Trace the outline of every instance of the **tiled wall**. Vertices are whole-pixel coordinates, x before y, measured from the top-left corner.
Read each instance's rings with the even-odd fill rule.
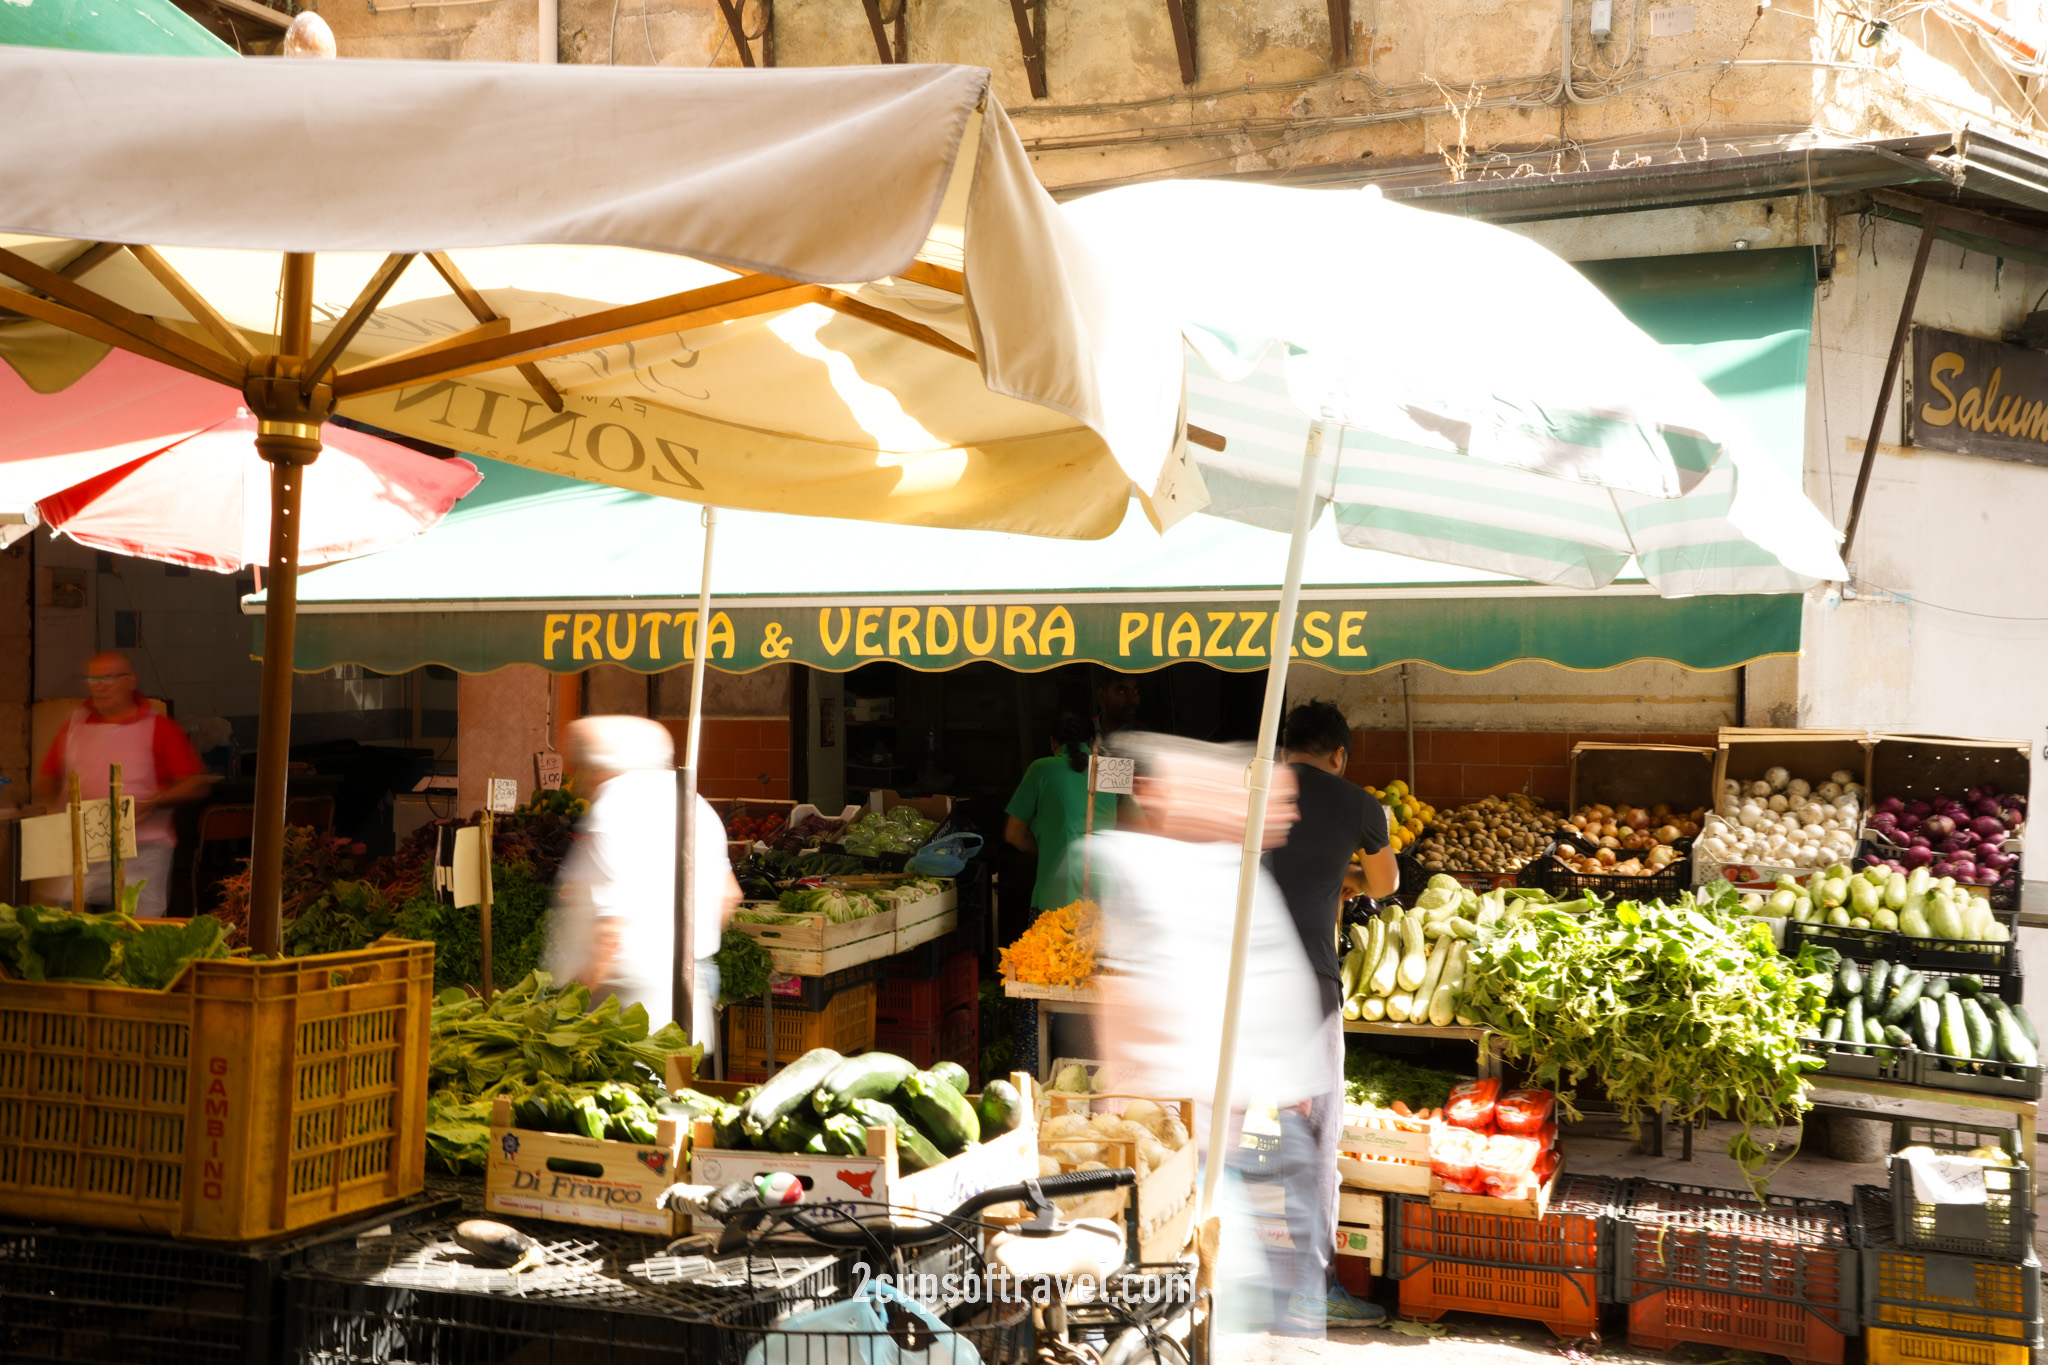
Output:
[[[1415,733],[1415,786],[1417,795],[1439,809],[1490,795],[1525,793],[1554,808],[1564,807],[1568,792],[1568,755],[1578,742],[1672,744],[1712,748],[1717,742],[1716,734],[1638,734],[1551,732],[1434,730]],[[1407,773],[1407,736],[1400,730],[1355,731],[1347,776],[1354,782],[1379,787]]]
[[[707,716],[700,722],[704,765],[698,776],[699,792],[708,797],[748,797],[791,800],[791,769],[790,721],[785,718],[735,718]],[[680,732],[683,721],[664,718],[663,723]]]

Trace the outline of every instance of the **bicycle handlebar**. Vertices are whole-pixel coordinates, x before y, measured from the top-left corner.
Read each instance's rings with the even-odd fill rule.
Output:
[[[1020,1201],[1037,1212],[1050,1212],[1052,1200],[1135,1186],[1137,1173],[1129,1169],[1066,1172],[989,1189],[969,1198],[947,1214],[917,1225],[899,1225],[891,1222],[865,1223],[845,1216],[830,1222],[818,1219],[816,1207],[799,1204],[748,1211],[751,1217],[730,1224],[723,1246],[735,1231],[743,1236],[764,1221],[782,1223],[824,1246],[859,1249],[879,1243],[893,1247],[919,1246],[953,1236],[985,1208]]]

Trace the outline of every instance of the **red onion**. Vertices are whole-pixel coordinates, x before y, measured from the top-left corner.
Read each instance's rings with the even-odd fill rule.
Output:
[[[1978,854],[1979,865],[1984,868],[2001,872],[2017,861],[2017,857],[1994,848],[1986,848]]]
[[[1910,847],[1931,849],[1933,846],[1931,841],[1925,833],[1915,833],[1910,840]]]
[[[1894,796],[1885,798],[1877,803],[1876,809],[1879,814],[1897,815],[1905,811],[1905,803],[1899,798]]]
[[[1897,818],[1895,814],[1887,812],[1872,817],[1870,824],[1872,828],[1879,830],[1888,834],[1894,832],[1897,827]]]
[[[1899,860],[1908,868],[1926,867],[1932,863],[1934,855],[1932,850],[1923,844],[1917,844],[1904,851]]]
[[[1999,794],[1998,790],[1994,784],[1985,783],[1971,788],[1967,794],[1967,799],[1974,802],[1989,798],[1996,798]]]
[[[1995,817],[2000,814],[2001,808],[1997,800],[1993,798],[1983,798],[1972,803],[1972,810],[1974,815],[1980,817],[1990,816]]]
[[[1933,807],[1928,801],[1916,800],[1906,804],[1905,809],[1907,813],[1924,818],[1933,812]]]
[[[1946,878],[1952,878],[1956,875],[1955,864],[1945,860],[1932,865],[1931,872],[1932,876],[1937,879]]]
[[[1909,812],[1897,815],[1895,821],[1896,828],[1900,831],[1910,833],[1920,828],[1925,817]]]
[[[1980,869],[1975,875],[1974,880],[1976,884],[1988,886],[1996,885],[2002,878],[2003,874],[2001,871],[1989,869]]]
[[[1955,821],[1946,815],[1930,815],[1923,823],[1923,828],[1930,838],[1944,839],[1956,831]]]
[[[2002,837],[2005,831],[2004,823],[1992,814],[1981,814],[1971,822],[1970,829],[1980,837]]]

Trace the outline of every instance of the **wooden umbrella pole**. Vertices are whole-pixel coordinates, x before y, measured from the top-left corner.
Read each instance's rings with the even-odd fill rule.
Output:
[[[309,398],[300,394],[300,369],[311,352],[312,255],[288,254],[283,265],[280,293],[282,329],[279,355],[260,357],[271,372],[250,379],[246,392],[258,420],[257,451],[271,466],[271,523],[251,859],[249,942],[253,952],[274,958],[281,954],[281,883],[296,624],[300,507],[305,469],[321,452],[320,430],[332,389],[322,386]]]
[[[492,795],[496,789],[494,772],[486,786],[486,801],[480,817],[479,872],[482,995],[487,1002],[494,993],[494,981],[492,914],[493,897],[492,874],[492,852],[494,836],[494,815],[491,808]]]
[[[69,801],[73,879],[72,910],[83,913],[87,908],[85,897],[86,869],[84,830],[79,778],[75,771],[70,774]]]
[[[109,881],[111,906],[116,912],[122,908],[125,885],[125,874],[122,845],[123,767],[118,763],[110,764],[108,801],[110,833],[109,862]]]

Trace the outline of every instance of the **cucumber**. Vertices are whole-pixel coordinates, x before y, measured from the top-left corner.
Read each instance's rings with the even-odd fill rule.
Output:
[[[1943,1010],[1940,1002],[1929,994],[1924,994],[1916,1007],[1915,1018],[1916,1040],[1925,1052],[1940,1053],[1939,1032]]]
[[[915,1064],[904,1058],[885,1052],[869,1052],[845,1059],[823,1077],[811,1094],[809,1103],[816,1113],[823,1116],[843,1111],[856,1099],[885,1099],[918,1069]]]
[[[1875,1017],[1867,1017],[1865,1021],[1864,1041],[1874,1044],[1881,1045],[1886,1042],[1886,1038],[1883,1024]]]
[[[899,1163],[905,1172],[915,1172],[939,1166],[945,1159],[926,1135],[892,1105],[883,1101],[862,1099],[855,1101],[849,1106],[849,1115],[869,1128],[889,1128],[895,1131]]]
[[[814,1089],[845,1059],[841,1054],[831,1048],[817,1048],[803,1055],[762,1084],[742,1110],[742,1126],[749,1137],[758,1141],[777,1122],[806,1101]]]
[[[1932,977],[1928,981],[1923,991],[1924,998],[1938,1003],[1950,993],[1951,988],[1949,979],[1945,977]]]
[[[1860,1044],[1866,1039],[1865,1022],[1861,994],[1850,996],[1845,1011],[1844,1040],[1850,1043]]]
[[[944,1080],[964,1097],[971,1087],[971,1079],[965,1069],[958,1064],[949,1060],[943,1060],[936,1063],[929,1069],[932,1074]]]
[[[1984,989],[1984,983],[1980,977],[1974,974],[1962,974],[1953,978],[1953,988],[1965,996],[1972,997],[1980,995]]]
[[[931,1137],[933,1144],[948,1155],[956,1155],[979,1141],[979,1120],[961,1092],[943,1078],[926,1071],[915,1073],[904,1082],[901,1090],[913,1115]]]
[[[1951,994],[1942,1001],[1942,1019],[1939,1036],[1940,1053],[1953,1058],[1966,1058],[1970,1056],[1970,1042],[1961,997]]]
[[[1914,1008],[1924,989],[1925,977],[1921,972],[1905,971],[1901,979],[1897,981],[1889,999],[1880,1016],[1883,1023],[1889,1025],[1900,1024]]]
[[[1022,1098],[1009,1082],[997,1079],[986,1084],[976,1106],[977,1116],[983,1134],[990,1137],[1016,1129],[1024,1120],[1026,1112]]]
[[[823,1153],[822,1139],[823,1131],[816,1118],[805,1106],[793,1108],[768,1128],[763,1136],[763,1145],[770,1151],[793,1154],[812,1150],[812,1143],[818,1143],[814,1151]]]
[[[1838,1041],[1842,1038],[1844,1021],[1841,1013],[1831,1013],[1822,1024],[1820,1035],[1823,1041],[1832,1042]]]
[[[1835,995],[1838,1000],[1846,1004],[1849,1000],[1860,995],[1863,987],[1863,977],[1857,963],[1851,959],[1845,959],[1841,964],[1838,972]]]
[[[1914,1047],[1913,1041],[1904,1029],[1896,1025],[1883,1025],[1882,1028],[1886,1042],[1896,1047],[1907,1048]]]
[[[1982,1060],[1998,1060],[1998,1054],[1994,1051],[1993,1032],[1990,1020],[1979,1001],[1973,998],[1965,998],[1960,1002],[1970,1043],[1970,1057]]]
[[[1876,1014],[1885,996],[1885,990],[1891,974],[1891,965],[1888,960],[1879,958],[1871,965],[1862,994],[1866,1014]]]

